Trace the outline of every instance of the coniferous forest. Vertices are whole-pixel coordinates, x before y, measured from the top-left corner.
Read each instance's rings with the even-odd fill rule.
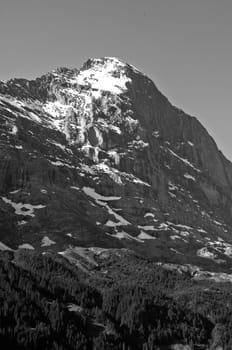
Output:
[[[95,264],[91,269],[81,268],[59,255],[51,252],[44,254],[23,249],[15,252],[0,252],[0,339],[1,349],[57,349],[134,350],[170,349],[173,344],[186,345],[186,349],[220,349],[228,350],[232,348],[232,284],[206,281],[195,281],[190,275],[164,269],[153,262],[146,261],[134,255],[121,255],[113,254]]]

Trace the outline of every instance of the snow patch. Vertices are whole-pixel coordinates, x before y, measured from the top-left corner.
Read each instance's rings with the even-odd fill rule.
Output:
[[[15,194],[19,192],[20,190],[21,192],[21,189],[17,189],[19,190],[15,190],[8,193],[13,194]]]
[[[156,239],[157,238],[150,235],[143,231],[142,230],[138,236],[137,236],[139,239],[146,240]]]
[[[18,221],[17,224],[20,226],[24,225],[28,222],[24,220],[20,220],[22,221]]]
[[[141,140],[134,140],[128,143],[128,145],[131,149],[131,147],[135,149],[142,150],[150,145],[149,144],[148,142],[144,142],[144,141],[140,139]]]
[[[87,195],[96,200],[105,201],[112,201],[121,199],[121,197],[108,196],[104,196],[99,194],[95,191],[95,189],[88,187],[83,187],[82,189]]]
[[[116,165],[119,165],[120,163],[120,155],[114,150],[110,150],[112,151],[108,151],[109,156],[111,157]]]
[[[12,131],[11,129],[10,134],[15,135],[18,133],[18,129],[16,125],[15,125],[12,127]]]
[[[180,239],[180,237],[176,235],[173,235],[169,237],[173,240]]]
[[[114,227],[123,225],[120,223],[122,222],[117,222],[117,223],[110,220],[109,219],[105,225],[105,226],[109,227]]]
[[[186,159],[181,157],[174,152],[174,151],[169,148],[166,149],[175,157],[180,160],[188,166],[194,169],[195,171],[200,172],[202,172],[197,168],[190,162]]]
[[[4,243],[0,242],[0,250],[3,251],[12,251],[12,249],[6,245]]]
[[[195,183],[196,181],[195,177],[194,177],[191,175],[187,173],[185,173],[184,176],[186,179],[189,179],[194,181]]]
[[[139,228],[145,231],[152,231],[157,229],[152,225],[148,225],[144,226],[138,225],[138,229]]]
[[[80,72],[73,82],[75,82],[80,85],[88,87],[91,86],[91,89],[103,91],[107,91],[113,94],[120,94],[127,91],[126,84],[132,81],[126,76],[125,71],[125,65],[118,61],[114,61],[116,60],[112,58],[108,58],[105,60],[92,60],[93,64],[89,69],[83,70]]]
[[[144,218],[150,217],[154,218],[156,216],[152,213],[148,212],[144,214]]]
[[[75,312],[80,313],[84,310],[81,306],[74,304],[71,303],[67,305],[67,309],[71,312]]]
[[[196,230],[199,232],[202,233],[206,233],[208,232],[201,228]]]
[[[44,205],[36,205],[21,203],[16,203],[5,197],[1,197],[3,201],[7,204],[11,205],[15,210],[15,214],[18,215],[28,216],[35,217],[34,210],[37,209],[41,209],[47,207]]]
[[[20,245],[19,244],[18,249],[23,249],[34,250],[35,249],[31,244],[25,243]]]
[[[122,197],[104,196],[103,196],[99,194],[93,189],[89,187],[83,187],[82,189],[86,195],[94,199],[97,204],[106,208],[109,214],[114,216],[117,221],[118,219],[118,223],[115,223],[114,226],[130,225],[131,223],[129,222],[121,216],[111,209],[109,205],[106,203],[104,202],[118,200]]]
[[[169,191],[168,190],[168,194],[173,198],[174,198],[178,197],[173,193]]]
[[[120,240],[123,239],[134,240],[138,242],[142,243],[144,242],[140,239],[136,237],[132,236],[126,232],[125,231],[121,231],[119,232],[114,233],[116,234],[112,234],[106,233],[106,234],[112,237],[116,238]]]
[[[42,242],[41,247],[50,246],[54,244],[55,244],[57,243],[50,239],[49,238],[48,236],[44,236],[42,240]]]
[[[178,190],[178,187],[171,182],[169,180],[168,185],[170,191]]]
[[[159,138],[160,134],[159,136],[159,131],[154,131],[152,134],[154,137]]]
[[[217,257],[214,253],[210,252],[207,247],[204,247],[198,250],[197,251],[197,256],[205,258],[214,259]]]
[[[188,225],[178,224],[173,224],[173,225],[182,229],[189,230],[193,230],[193,227],[187,226]]]
[[[177,254],[179,254],[184,255],[182,253],[177,250],[173,248],[170,248],[170,250]]]
[[[80,188],[76,186],[71,186],[69,187],[78,191],[80,190]]]
[[[103,163],[98,163],[100,164],[96,164],[93,168],[94,169],[100,173],[105,173],[116,183],[120,185],[123,185],[122,178],[121,180],[120,172],[116,169],[108,166],[107,164]]]
[[[75,169],[75,167],[67,163],[60,161],[61,160],[53,161],[49,160],[50,163],[55,166],[60,166],[67,167],[73,169]]]
[[[61,149],[64,151],[66,148],[66,146],[52,140],[48,140],[48,142],[52,143],[52,144]]]
[[[216,220],[213,220],[214,223],[219,226],[223,226],[224,225]]]

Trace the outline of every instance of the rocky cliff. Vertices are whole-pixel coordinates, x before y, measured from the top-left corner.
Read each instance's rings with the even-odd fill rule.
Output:
[[[228,271],[232,265],[231,213],[232,209],[232,165],[218,149],[214,141],[197,119],[186,114],[181,110],[173,106],[148,77],[134,67],[115,58],[89,59],[80,70],[76,69],[59,68],[35,80],[16,79],[0,83],[0,237],[2,249],[24,247],[33,249],[63,251],[71,246],[127,247],[144,256],[160,261],[197,265],[216,271]]]

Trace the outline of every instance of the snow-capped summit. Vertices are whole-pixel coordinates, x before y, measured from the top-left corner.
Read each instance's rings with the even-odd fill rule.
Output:
[[[133,128],[132,124],[136,124],[136,120],[133,119],[133,112],[131,108],[132,101],[128,93],[128,89],[132,84],[132,80],[130,77],[130,66],[115,58],[108,57],[97,59],[89,59],[80,70],[70,70],[63,68],[53,72],[54,78],[49,87],[51,91],[50,95],[43,107],[44,111],[52,117],[54,126],[66,135],[67,140],[72,143],[86,146],[88,151],[93,146],[91,141],[93,138],[88,138],[89,130],[99,142],[94,141],[94,146],[98,146],[103,143],[104,139],[103,133],[107,134],[111,131],[117,134],[121,134],[121,128],[126,127],[125,124]],[[96,154],[96,148],[95,148],[92,154]]]
[[[106,57],[101,59],[90,59],[84,64],[83,68],[77,76],[76,81],[79,85],[93,89],[95,91],[107,91],[115,94],[119,94],[127,90],[127,84],[131,82],[131,79],[127,76],[126,71],[126,65],[119,60],[115,58]]]

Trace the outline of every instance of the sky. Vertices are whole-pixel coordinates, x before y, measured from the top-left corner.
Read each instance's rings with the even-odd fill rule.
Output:
[[[196,116],[214,138],[219,148],[232,161],[232,117],[231,112],[232,86],[232,0],[93,0],[0,0],[0,80],[21,77],[32,79],[60,66],[80,68],[87,59],[93,57],[114,56],[134,65],[151,78],[162,93],[175,105],[191,115]]]

